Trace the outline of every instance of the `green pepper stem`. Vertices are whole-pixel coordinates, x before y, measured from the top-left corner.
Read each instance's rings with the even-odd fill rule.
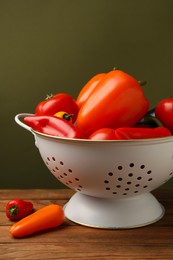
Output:
[[[50,99],[55,95],[51,94],[47,94],[45,100],[48,100]]]
[[[16,216],[18,213],[18,208],[15,206],[14,206],[8,209],[8,211],[10,216]]]
[[[113,70],[118,70],[119,68],[117,67],[113,67],[112,71]]]
[[[147,84],[147,81],[143,80],[144,81],[138,80],[138,84],[139,82],[140,86],[143,86]]]
[[[70,121],[72,116],[73,116],[73,114],[69,114],[65,113],[63,116],[64,119],[68,121]]]

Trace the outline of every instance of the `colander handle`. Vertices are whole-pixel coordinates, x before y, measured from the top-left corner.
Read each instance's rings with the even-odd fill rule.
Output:
[[[21,114],[18,114],[15,116],[15,120],[17,124],[29,131],[33,134],[35,133],[32,132],[32,128],[27,125],[23,122],[22,123],[21,118],[23,118],[27,116],[33,116],[33,114],[27,113],[19,113]]]
[[[22,123],[21,119],[27,116],[33,116],[33,114],[29,113],[19,113],[21,114],[17,114],[15,117],[15,119],[16,123],[30,132],[34,135],[35,143],[35,145],[38,149],[38,146],[35,133],[31,130],[33,129],[27,125],[23,122]]]

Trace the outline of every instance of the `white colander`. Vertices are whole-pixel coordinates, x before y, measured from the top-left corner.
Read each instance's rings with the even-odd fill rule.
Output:
[[[66,186],[76,191],[64,208],[66,217],[72,221],[87,226],[101,228],[132,228],[150,224],[160,219],[164,214],[164,208],[150,192],[168,181],[173,175],[173,137],[160,138],[140,140],[111,141],[103,141],[72,139],[50,136],[35,131],[25,124],[21,119],[31,114],[22,113],[15,116],[15,120],[19,125],[28,130],[34,135],[36,145],[46,166],[55,177]]]

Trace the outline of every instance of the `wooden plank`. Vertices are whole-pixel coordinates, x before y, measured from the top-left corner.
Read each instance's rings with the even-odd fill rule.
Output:
[[[11,190],[5,189],[1,189],[0,192],[0,200],[10,200],[15,197],[19,197],[25,199],[68,199],[76,192],[70,189],[25,189],[26,190],[20,189],[9,189]],[[162,198],[163,202],[166,198],[166,201],[173,201],[173,189],[165,189],[159,188],[152,192],[157,198]]]
[[[0,192],[0,200],[10,200],[14,198],[14,197],[18,197],[24,199],[63,199],[65,198],[66,199],[70,198],[74,192],[73,190],[69,189],[41,189],[43,190],[37,189],[25,189],[27,190],[19,189],[13,189],[9,190],[5,189],[1,189]]]
[[[152,244],[154,246],[163,245],[167,246],[172,245],[173,241],[173,229],[168,227],[160,227],[154,226],[156,227],[150,226],[141,228],[126,230],[105,230],[89,228],[77,225],[70,225],[68,222],[60,227],[51,229],[46,231],[43,231],[25,238],[17,239],[19,238],[14,238],[10,235],[9,231],[9,227],[5,226],[6,227],[1,227],[0,243],[22,243],[27,241],[29,243],[39,243],[37,242],[45,243],[50,242],[54,243],[63,241],[70,243],[82,243],[82,242],[86,243],[90,242],[95,243],[100,243],[104,242],[111,243],[115,243],[117,246],[122,244],[130,246],[135,245],[148,245]]]
[[[33,249],[33,245],[26,243],[21,246],[19,244],[14,246],[8,245],[2,245],[1,248],[0,259],[35,259],[33,260],[42,259],[66,259],[73,260],[79,259],[84,260],[93,259],[97,259],[99,260],[104,259],[108,260],[109,259],[129,259],[127,260],[134,259],[160,259],[164,260],[168,259],[172,259],[172,247],[160,247],[156,248],[151,245],[146,248],[142,246],[138,246],[134,245],[130,247],[127,247],[123,245],[116,245],[112,243],[99,243],[98,245],[91,243],[87,243],[87,249],[86,247],[86,243],[80,243],[80,245],[72,243],[66,243],[62,242],[51,244],[53,243],[39,244],[34,245],[34,251]],[[145,251],[145,255],[143,255],[144,249]]]

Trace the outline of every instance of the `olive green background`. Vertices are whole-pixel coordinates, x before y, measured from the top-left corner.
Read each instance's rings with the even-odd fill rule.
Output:
[[[0,124],[0,139],[1,144],[0,163],[0,188],[63,188],[64,186],[53,177],[44,164],[37,149],[34,144],[34,140],[32,134],[17,125],[14,121],[14,116],[19,113],[26,112],[33,113],[38,102],[44,99],[46,95],[52,93],[65,92],[76,97],[83,85],[94,75],[101,72],[106,72],[117,66],[139,80],[147,80],[148,84],[144,88],[145,93],[150,102],[151,107],[155,106],[159,100],[165,97],[172,96],[173,92],[172,76],[173,72],[173,0],[40,0],[0,0]],[[172,182],[168,181],[167,186],[172,187]]]

